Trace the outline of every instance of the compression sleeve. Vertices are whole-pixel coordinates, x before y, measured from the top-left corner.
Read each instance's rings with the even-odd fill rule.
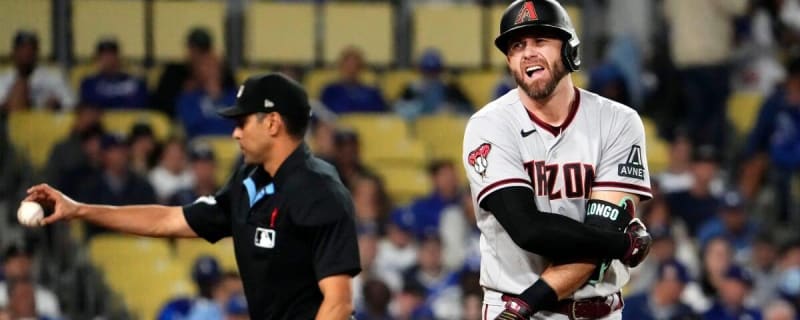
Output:
[[[539,211],[531,194],[531,189],[523,187],[512,186],[495,191],[483,199],[480,206],[493,214],[515,243],[524,250],[555,260],[590,259],[617,259],[623,257],[628,248],[629,244],[628,236],[624,233],[604,231],[583,224],[565,216]]]

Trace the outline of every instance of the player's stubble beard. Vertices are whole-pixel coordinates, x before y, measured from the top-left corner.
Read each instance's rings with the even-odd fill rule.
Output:
[[[559,60],[553,64],[549,64],[548,69],[551,73],[551,77],[542,85],[541,81],[528,84],[525,80],[527,76],[524,70],[514,73],[514,77],[518,87],[522,90],[531,98],[535,100],[545,99],[551,95],[554,91],[561,79],[567,75],[568,73],[563,63]]]

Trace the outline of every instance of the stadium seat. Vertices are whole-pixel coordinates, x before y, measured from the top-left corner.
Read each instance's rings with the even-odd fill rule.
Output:
[[[245,11],[246,15],[245,19],[244,56],[248,63],[297,64],[309,65],[315,61],[314,38],[315,40],[314,22],[316,18],[314,5],[310,3],[288,3],[251,1],[248,7]]]
[[[670,144],[658,135],[657,128],[655,123],[651,118],[642,117],[642,121],[645,129],[646,147],[648,168],[652,176],[666,170],[669,163]]]
[[[406,139],[410,137],[408,128],[405,120],[394,114],[372,114],[352,113],[350,114],[345,114],[339,117],[338,122],[340,126],[353,129],[358,133],[362,150],[367,150],[371,148],[379,148],[388,141],[399,139]]]
[[[18,30],[26,30],[33,31],[39,36],[40,57],[47,57],[51,56],[53,52],[52,43],[52,0],[26,0],[24,3],[18,0],[0,0],[0,57],[8,57],[11,51],[12,38]]]
[[[386,189],[392,201],[395,206],[401,206],[410,203],[414,198],[428,194],[431,189],[431,182],[425,171],[421,168],[397,167],[384,165],[371,167],[382,179],[385,183]]]
[[[196,137],[195,139],[209,144],[214,152],[216,162],[215,177],[218,185],[221,185],[226,182],[229,177],[240,154],[239,146],[235,140],[228,135],[207,135]]]
[[[73,0],[72,7],[73,52],[78,60],[90,60],[95,54],[96,42],[102,37],[113,36],[118,40],[123,57],[140,61],[144,60],[145,54],[145,1],[90,0]]]
[[[132,312],[140,318],[154,318],[161,303],[176,294],[185,294],[190,292],[191,288],[184,279],[189,267],[184,268],[173,263],[167,240],[111,234],[96,235],[89,243],[89,255],[92,262],[101,269],[106,280],[113,290],[121,294],[126,304]]]
[[[197,238],[192,239],[176,239],[176,259],[180,265],[186,266],[187,272],[199,256],[206,255],[213,256],[220,264],[224,270],[237,270],[233,242],[231,238],[225,238],[214,244],[209,243],[203,239]]]
[[[160,64],[157,64],[143,71],[142,74],[144,75],[147,86],[149,91],[153,93],[157,90],[159,80],[164,70],[164,65]]]
[[[330,2],[323,7],[324,39],[323,45],[324,51],[323,60],[326,65],[332,65],[336,63],[342,50],[347,47],[354,46],[362,50],[365,55],[365,59],[368,64],[385,66],[394,62],[394,54],[393,15],[391,5],[387,3],[342,3]]]
[[[493,99],[494,90],[500,80],[502,74],[498,71],[492,70],[477,70],[475,71],[470,71],[460,74],[457,79],[460,86],[464,91],[470,101],[476,109],[480,108]]]
[[[420,141],[398,137],[376,145],[370,145],[369,148],[362,148],[361,153],[361,157],[367,166],[371,166],[381,164],[388,164],[399,167],[405,166],[416,168],[422,168],[428,162],[428,152],[425,144]]]
[[[103,125],[106,130],[125,136],[127,136],[134,124],[142,122],[149,123],[153,130],[155,136],[157,140],[162,141],[166,140],[169,136],[173,134],[172,125],[169,118],[159,111],[138,109],[129,109],[123,110],[108,110],[104,112],[101,120]]]
[[[442,53],[444,61],[447,66],[460,67],[479,67],[483,61],[482,49],[483,45],[481,8],[477,5],[452,5],[430,4],[416,6],[413,12],[413,25],[412,50],[415,60],[425,50],[429,48],[436,48]]]
[[[225,1],[193,1],[159,0],[153,2],[153,40],[154,58],[159,61],[179,61],[185,56],[186,38],[189,32],[196,27],[206,27],[213,39],[213,47],[216,52],[222,53],[225,46],[224,27]]]
[[[399,99],[408,83],[419,78],[420,76],[416,70],[404,69],[392,70],[385,72],[381,78],[380,82],[384,97],[388,103],[393,103]]]
[[[237,84],[243,84],[247,78],[254,75],[266,73],[271,71],[264,68],[239,68],[235,73],[235,79]]]
[[[468,118],[461,116],[444,114],[422,117],[417,119],[414,124],[414,133],[416,138],[426,143],[431,153],[431,158],[438,159],[448,160],[452,162],[459,176],[461,183],[466,181],[465,173],[463,169],[462,157],[463,151],[463,136]]]
[[[759,111],[763,102],[763,97],[760,93],[754,92],[735,92],[728,98],[728,107],[727,111],[729,120],[731,121],[738,135],[742,136],[748,134],[752,129],[757,119]]]
[[[304,85],[310,97],[318,99],[321,95],[323,88],[330,83],[338,79],[339,71],[335,68],[327,68],[325,69],[316,69],[309,71],[304,80]],[[377,82],[377,76],[372,70],[365,70],[361,73],[360,78],[364,84],[375,85]]]
[[[47,111],[16,111],[9,114],[9,140],[29,158],[33,167],[37,169],[43,168],[47,161],[50,155],[50,151],[55,144],[68,136],[71,128],[74,117],[73,113],[58,113]]]

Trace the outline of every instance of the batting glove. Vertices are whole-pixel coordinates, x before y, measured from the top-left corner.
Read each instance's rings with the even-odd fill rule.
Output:
[[[529,320],[532,315],[532,311],[528,304],[521,299],[517,298],[508,298],[505,304],[505,308],[494,320]]]
[[[652,239],[645,226],[638,218],[634,218],[628,225],[625,231],[626,235],[629,237],[630,243],[628,250],[621,260],[626,265],[630,267],[636,267],[645,259],[649,252],[652,244]]]

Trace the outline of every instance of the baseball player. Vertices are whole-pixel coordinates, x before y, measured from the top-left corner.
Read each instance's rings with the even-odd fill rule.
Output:
[[[640,200],[651,198],[643,125],[634,109],[574,87],[570,74],[581,66],[578,54],[579,40],[563,7],[554,0],[516,0],[505,10],[495,44],[507,57],[507,62],[518,87],[490,103],[471,117],[466,127],[463,158],[476,208],[477,223],[481,233],[481,284],[485,289],[483,318],[491,319],[621,319],[622,300],[619,291],[629,278],[628,267],[638,265],[649,252],[650,238],[642,223],[634,218],[634,209]]]

